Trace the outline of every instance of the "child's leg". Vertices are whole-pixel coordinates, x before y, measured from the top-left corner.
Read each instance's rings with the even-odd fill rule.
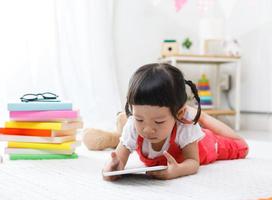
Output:
[[[218,138],[222,138],[224,144],[230,148],[233,149],[237,149],[237,151],[239,151],[237,155],[238,156],[237,158],[245,158],[248,153],[248,146],[245,140],[240,136],[231,128],[222,122],[218,120],[203,112],[201,114],[200,120],[199,122],[202,127],[207,129],[214,133],[214,134],[218,135]],[[233,156],[230,155],[229,159],[236,159],[235,155],[236,150],[233,150]]]
[[[217,153],[218,155],[217,160],[224,160],[239,159],[244,158],[247,156],[248,152],[248,146],[244,139],[235,139],[218,135],[213,135],[216,137],[217,145]]]
[[[248,151],[248,146],[245,140],[240,136],[231,128],[222,122],[214,118],[206,113],[202,111],[198,122],[202,128],[208,129],[209,130],[214,134],[220,136],[226,137],[226,140],[230,139],[229,141],[233,140],[233,139],[237,141],[233,142],[239,144],[238,147],[242,147],[246,146],[246,150],[244,150],[245,157],[247,155]],[[196,113],[196,109],[191,107],[187,106],[188,111],[192,113],[193,117]],[[233,143],[229,143],[229,145],[230,147]],[[224,145],[227,146],[229,146],[228,145]]]
[[[244,140],[239,139],[235,139],[216,134],[215,134],[211,131],[207,129],[202,129],[205,134],[205,137],[198,143],[199,145],[199,154],[200,164],[202,165],[211,163],[217,160],[225,160],[238,159],[245,158],[248,152],[248,146]]]
[[[234,130],[222,122],[214,118],[206,113],[202,111],[198,122],[200,125],[202,127],[210,130],[214,133],[227,137],[238,139],[244,139],[236,133],[235,132]],[[195,108],[187,106],[187,110],[194,116],[196,113],[197,112]]]
[[[91,129],[85,129],[84,132],[84,136],[83,141],[86,146],[89,150],[102,150],[108,148],[114,148],[118,145],[119,141],[119,137],[121,136],[122,130],[127,120],[126,116],[124,112],[117,114],[116,127],[117,131],[115,132],[104,131],[102,130],[90,128]]]

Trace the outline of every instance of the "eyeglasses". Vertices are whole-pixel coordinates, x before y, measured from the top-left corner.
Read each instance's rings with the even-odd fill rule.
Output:
[[[20,100],[23,102],[42,101],[41,102],[45,101],[43,102],[49,102],[51,101],[56,102],[60,101],[57,99],[58,97],[59,96],[53,93],[47,92],[44,93],[30,94],[26,94],[21,97]]]

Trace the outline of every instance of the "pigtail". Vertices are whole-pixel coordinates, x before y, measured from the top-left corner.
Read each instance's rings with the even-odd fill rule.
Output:
[[[126,102],[125,106],[125,110],[127,117],[131,116],[132,114],[130,110],[128,102]]]
[[[201,113],[200,97],[199,97],[197,88],[196,87],[196,86],[193,82],[189,80],[185,80],[185,83],[190,86],[191,89],[198,104],[198,106],[197,113],[193,121],[194,121],[194,124],[196,124],[200,117]]]

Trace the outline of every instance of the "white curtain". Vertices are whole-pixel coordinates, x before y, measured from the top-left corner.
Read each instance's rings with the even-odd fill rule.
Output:
[[[85,125],[85,127],[96,127],[108,129],[113,128],[115,119],[115,114],[121,109],[116,77],[113,36],[113,0],[23,0],[9,0],[11,1],[0,0],[0,111],[1,113],[0,118],[1,122],[7,119],[7,103],[18,100],[20,96],[26,93],[53,92],[57,94],[64,100],[69,100],[73,102],[75,109],[79,109]]]

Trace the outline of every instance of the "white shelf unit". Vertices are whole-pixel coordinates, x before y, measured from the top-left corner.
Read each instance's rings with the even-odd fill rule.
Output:
[[[215,105],[215,109],[207,110],[203,110],[203,111],[208,113],[208,114],[216,116],[223,115],[234,115],[235,117],[235,130],[240,130],[240,80],[241,62],[241,58],[239,57],[222,56],[202,55],[184,55],[180,54],[180,55],[165,57],[159,58],[160,63],[161,62],[166,62],[174,66],[178,67],[178,64],[182,63],[197,64],[204,64],[215,65],[216,74],[215,78],[216,78],[215,82],[216,84]],[[224,64],[229,64],[227,63],[232,63],[236,65],[235,70],[236,75],[235,82],[235,105],[234,110],[232,110],[220,109],[220,100],[221,92],[219,83],[220,71],[220,66]]]

